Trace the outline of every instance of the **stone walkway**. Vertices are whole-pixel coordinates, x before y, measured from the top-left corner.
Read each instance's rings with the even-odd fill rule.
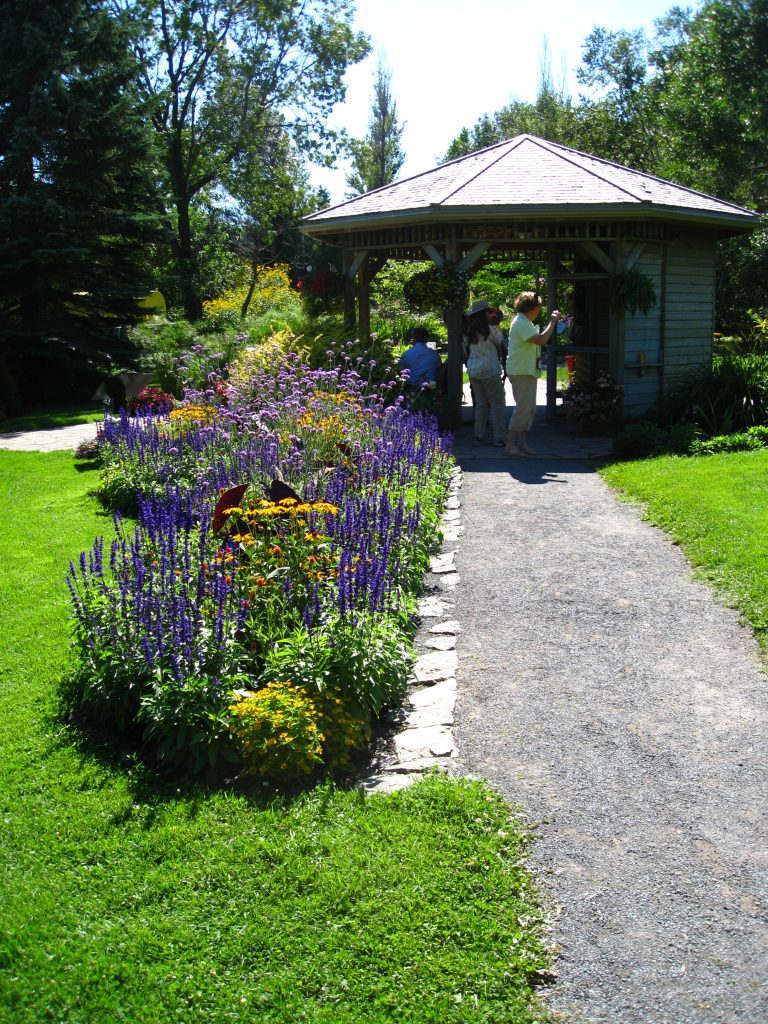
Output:
[[[0,448],[4,449],[22,451],[38,451],[45,452],[63,450],[73,450],[85,439],[95,438],[98,422],[59,427],[54,429],[23,432],[0,433]]]
[[[581,453],[601,454],[598,443],[552,436],[542,423],[530,437],[543,458],[506,460],[493,450],[473,447],[468,427],[457,436],[456,453],[464,474],[461,495],[464,530],[456,562],[461,581],[453,595],[458,633],[458,698],[455,730],[461,771],[489,779],[537,828],[532,861],[546,890],[559,978],[547,998],[572,1024],[764,1024],[768,1019],[768,679],[760,669],[756,644],[733,612],[716,603],[709,588],[694,582],[682,552],[611,493]]]

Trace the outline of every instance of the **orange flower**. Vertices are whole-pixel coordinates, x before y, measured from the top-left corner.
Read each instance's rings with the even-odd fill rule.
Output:
[[[258,577],[255,582],[255,583],[257,587],[261,587],[265,586],[267,582],[265,578],[263,577]]]

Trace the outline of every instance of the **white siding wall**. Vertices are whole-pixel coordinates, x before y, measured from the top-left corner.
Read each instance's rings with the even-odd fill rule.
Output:
[[[651,278],[656,291],[657,302],[647,314],[638,313],[635,317],[625,316],[624,379],[624,414],[627,419],[637,418],[658,400],[660,368],[652,365],[660,363],[661,333],[662,258],[662,243],[647,243],[634,268]],[[637,365],[641,352],[644,356],[646,367],[641,374],[631,367]]]
[[[627,419],[638,417],[657,401],[659,392],[659,375],[663,373],[663,387],[668,386],[690,369],[711,365],[714,324],[716,244],[711,237],[692,235],[667,244],[666,286],[664,328],[662,333],[661,315],[663,250],[661,243],[648,243],[635,267],[652,278],[659,301],[647,315],[627,316],[625,321],[624,376],[624,414]],[[642,375],[632,369],[642,351],[646,364],[664,362],[661,369],[647,368]]]
[[[711,365],[713,342],[715,299],[715,265],[716,247],[714,241],[694,237],[669,244],[668,251],[666,308],[664,385],[668,386],[691,368]]]

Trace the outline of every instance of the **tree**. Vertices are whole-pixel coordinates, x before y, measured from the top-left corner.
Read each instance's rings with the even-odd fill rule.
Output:
[[[655,110],[656,91],[653,86],[649,56],[650,43],[643,30],[610,32],[597,26],[583,44],[581,67],[577,71],[577,81],[593,90],[591,96],[582,96],[578,114],[582,149],[648,173],[655,170],[658,154],[657,142],[660,128]]]
[[[662,113],[666,130],[670,135],[668,167],[677,180],[742,204],[754,205],[764,211],[768,197],[768,0],[710,0],[686,23],[684,34],[656,58],[663,69]]]
[[[396,104],[391,93],[391,73],[381,58],[378,64],[373,99],[372,110],[366,138],[353,143],[352,169],[346,180],[351,190],[349,197],[364,193],[391,183],[395,180],[405,160],[405,154],[400,146],[404,126],[398,123]]]
[[[64,371],[79,357],[81,366],[103,366],[117,347],[116,327],[138,317],[136,299],[150,290],[152,277],[147,255],[159,238],[162,223],[156,202],[151,141],[133,84],[136,74],[123,29],[98,0],[65,0],[53,5],[42,0],[1,0],[0,5],[0,353],[7,373],[22,379],[34,375],[38,395],[56,378],[64,391],[70,383]]]
[[[176,228],[175,251],[184,311],[189,319],[199,319],[203,308],[196,272],[197,255],[192,230],[192,209],[199,196],[214,193],[245,164],[268,156],[277,124],[302,152],[318,157],[336,142],[336,134],[327,127],[328,114],[345,92],[343,73],[368,52],[367,40],[351,30],[352,0],[190,0],[113,0],[116,6],[130,13],[141,27],[136,48],[144,70],[139,83],[152,108],[152,121],[164,153],[167,191],[175,211]]]
[[[536,100],[532,103],[515,100],[492,115],[483,115],[472,129],[465,129],[451,142],[442,162],[462,156],[521,134],[533,134],[551,141],[571,146],[577,143],[577,121],[570,97],[567,92],[564,82],[558,87],[554,84],[548,47],[545,41],[541,54],[540,77]]]

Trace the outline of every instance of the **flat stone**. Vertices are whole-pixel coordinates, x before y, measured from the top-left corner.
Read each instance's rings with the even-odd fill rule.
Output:
[[[359,787],[369,793],[390,794],[404,789],[421,777],[418,773],[404,773],[399,774],[385,773],[378,773],[370,775],[360,780]]]
[[[455,552],[448,552],[430,558],[429,562],[430,566],[430,571],[438,574],[442,573],[455,572]]]
[[[453,605],[446,603],[442,598],[435,596],[429,596],[419,600],[418,605],[418,613],[421,618],[440,618],[446,614]]]
[[[413,707],[419,708],[440,703],[444,703],[446,707],[453,708],[457,697],[457,681],[454,676],[435,683],[435,685],[413,690],[408,694],[408,700]]]
[[[464,531],[464,527],[462,526],[458,528],[445,531],[443,535],[443,542],[446,544],[458,543],[460,539],[461,535]]]
[[[444,763],[433,757],[425,757],[423,758],[415,758],[405,762],[395,762],[389,765],[381,766],[378,770],[379,773],[395,774],[421,772],[427,771],[436,768],[444,768]]]
[[[461,522],[461,513],[457,510],[453,510],[455,511],[448,512],[443,515],[443,521],[445,525],[453,524],[457,524]]]
[[[443,651],[454,650],[456,642],[456,635],[444,634],[438,634],[427,638],[425,642],[427,647],[434,650]]]
[[[395,748],[398,756],[403,763],[415,757],[422,758],[430,754],[437,757],[448,757],[454,749],[452,731],[449,727],[437,725],[424,728],[407,729],[394,737]]]
[[[458,620],[447,620],[429,627],[429,632],[433,634],[450,634],[455,635],[461,632],[461,627]]]
[[[445,508],[448,510],[458,510],[461,506],[459,499],[453,496],[447,499]]]
[[[406,729],[419,729],[437,726],[451,727],[454,723],[454,709],[448,706],[448,702],[441,702],[434,705],[429,705],[422,708],[415,709],[406,715]]]
[[[414,674],[418,682],[422,683],[431,681],[435,682],[455,676],[458,663],[458,659],[455,651],[427,653],[418,658],[414,666]]]
[[[439,583],[442,588],[446,590],[453,590],[458,584],[460,580],[459,574],[454,572],[455,573],[447,573],[439,577]]]

